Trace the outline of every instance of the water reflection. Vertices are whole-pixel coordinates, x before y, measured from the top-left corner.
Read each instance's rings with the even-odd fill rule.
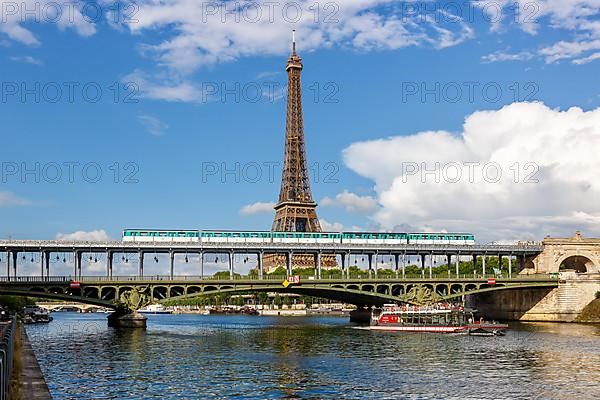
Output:
[[[54,397],[58,399],[195,398],[228,398],[261,399],[269,398],[312,399],[332,398],[355,399],[421,398],[426,399],[455,398],[469,399],[496,398],[542,398],[563,399],[570,395],[585,399],[599,398],[600,394],[597,383],[600,376],[600,327],[564,324],[516,324],[505,338],[477,338],[451,335],[386,333],[355,329],[345,319],[333,317],[302,318],[160,315],[150,317],[147,331],[135,330],[117,330],[106,327],[105,315],[54,313],[55,320],[47,326],[27,326],[31,341]]]

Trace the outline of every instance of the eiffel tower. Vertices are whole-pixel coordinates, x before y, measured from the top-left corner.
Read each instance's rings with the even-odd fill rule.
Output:
[[[292,52],[287,62],[286,69],[288,76],[287,110],[286,121],[286,134],[281,187],[278,202],[275,207],[275,216],[271,231],[288,232],[322,232],[321,226],[316,211],[317,204],[313,199],[310,187],[310,180],[306,155],[302,106],[301,75],[303,68],[302,60],[296,51],[295,29],[292,34]],[[302,268],[313,267],[315,263],[313,255],[305,254],[293,255],[292,266]],[[269,270],[281,266],[285,266],[285,256],[270,255],[265,260],[265,267]],[[334,255],[325,255],[322,260],[322,266],[325,268],[337,266]]]

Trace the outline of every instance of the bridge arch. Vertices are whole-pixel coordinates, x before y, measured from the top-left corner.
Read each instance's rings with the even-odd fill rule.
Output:
[[[591,254],[581,253],[574,254],[570,253],[572,254],[567,254],[560,258],[556,264],[558,265],[558,271],[565,270],[574,270],[578,273],[585,273],[600,272],[600,266],[597,260],[594,260],[594,258]]]

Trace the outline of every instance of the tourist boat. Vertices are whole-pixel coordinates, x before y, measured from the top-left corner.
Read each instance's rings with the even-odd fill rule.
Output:
[[[481,318],[475,322],[473,315],[474,310],[467,310],[462,306],[445,303],[420,307],[411,305],[401,305],[387,304],[382,307],[373,310],[369,329],[374,330],[411,332],[444,333],[467,334],[475,336],[503,336],[509,325],[485,321]]]
[[[138,313],[147,314],[172,314],[172,311],[167,309],[161,304],[152,304],[142,308],[137,311]]]
[[[48,323],[54,319],[50,314],[48,310],[37,306],[25,306],[23,310],[23,318],[22,320],[24,324]]]

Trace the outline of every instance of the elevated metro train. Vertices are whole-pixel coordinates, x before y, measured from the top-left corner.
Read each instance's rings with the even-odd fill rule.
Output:
[[[204,230],[161,230],[125,229],[122,235],[122,240],[126,242],[175,242],[206,243],[325,243],[386,244],[448,244],[471,245],[475,244],[474,234],[465,233],[397,233],[375,232],[281,232],[259,231],[226,231]]]

